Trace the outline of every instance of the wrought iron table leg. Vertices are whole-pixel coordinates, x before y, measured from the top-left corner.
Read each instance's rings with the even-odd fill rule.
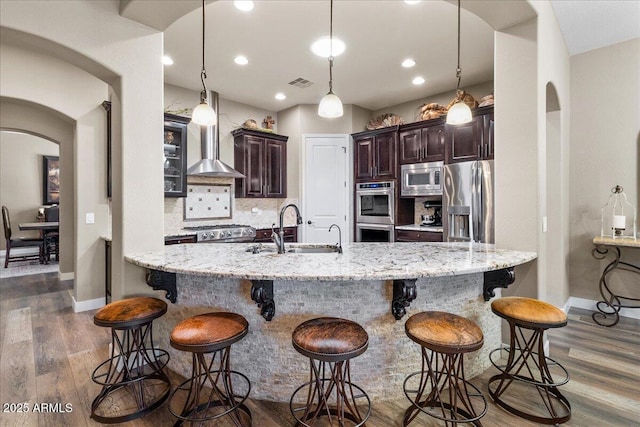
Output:
[[[592,319],[599,325],[609,327],[616,325],[620,319],[620,312],[621,308],[640,308],[640,305],[625,305],[622,300],[636,301],[640,301],[639,298],[624,297],[613,292],[609,286],[607,279],[608,275],[616,270],[624,270],[640,274],[640,267],[620,260],[621,253],[620,248],[614,247],[612,251],[614,258],[604,269],[599,281],[599,290],[603,300],[597,302],[596,307],[598,311],[592,314]],[[606,255],[611,251],[606,247],[596,245],[592,251],[592,256],[599,260],[605,259]],[[613,322],[605,322],[609,319],[609,316],[613,316]]]

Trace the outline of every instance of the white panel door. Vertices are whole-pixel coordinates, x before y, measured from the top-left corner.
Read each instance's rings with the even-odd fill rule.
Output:
[[[348,191],[347,180],[348,176],[347,161],[348,157],[347,153],[348,135],[303,135],[304,166],[303,183],[304,229],[303,238],[306,243],[322,243],[333,244],[338,243],[338,231],[335,227],[329,232],[330,225],[336,224],[341,228],[343,242],[348,241],[347,213],[348,203]]]

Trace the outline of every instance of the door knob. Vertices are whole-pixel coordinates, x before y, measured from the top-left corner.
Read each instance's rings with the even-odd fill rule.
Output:
[[[312,223],[313,225],[313,221],[309,220],[308,219],[307,224],[311,225]]]

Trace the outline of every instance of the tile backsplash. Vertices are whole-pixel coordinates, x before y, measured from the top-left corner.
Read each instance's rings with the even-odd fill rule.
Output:
[[[415,224],[420,224],[421,220],[421,215],[426,215],[430,213],[427,208],[424,207],[424,203],[427,202],[434,203],[438,203],[442,204],[442,199],[424,198],[415,198],[415,213],[414,218]]]
[[[169,235],[180,232],[185,225],[192,226],[222,224],[235,224],[250,225],[258,229],[263,228],[270,228],[272,224],[278,224],[280,209],[288,203],[299,203],[297,198],[272,199],[264,198],[236,198],[231,196],[231,218],[216,220],[192,220],[184,221],[184,198],[166,198],[164,203],[165,235]],[[191,177],[187,179],[189,184],[231,185],[232,196],[234,192],[234,178],[202,177]],[[284,222],[286,226],[296,226],[296,219],[294,210],[288,209],[285,214]]]

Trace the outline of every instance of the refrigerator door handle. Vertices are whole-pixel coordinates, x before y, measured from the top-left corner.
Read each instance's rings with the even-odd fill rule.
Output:
[[[480,162],[476,162],[474,165],[475,169],[473,176],[474,181],[473,186],[473,196],[474,200],[472,212],[473,218],[473,240],[476,242],[483,242],[484,238],[482,225],[483,205],[482,193],[483,189],[483,171]]]

